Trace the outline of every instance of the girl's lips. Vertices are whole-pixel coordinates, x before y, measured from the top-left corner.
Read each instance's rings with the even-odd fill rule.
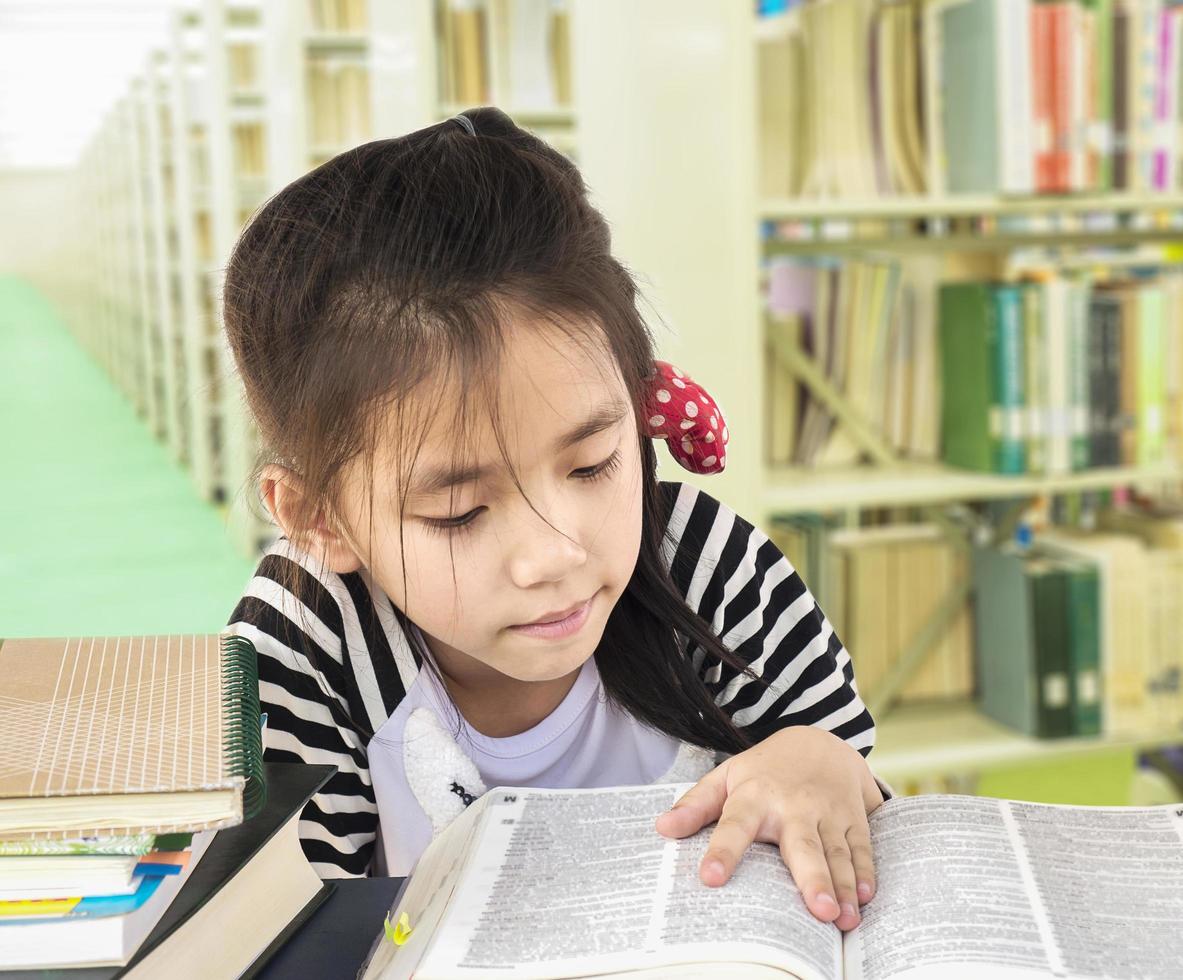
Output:
[[[574,634],[579,631],[587,620],[595,596],[594,595],[575,611],[564,619],[552,622],[526,624],[511,626],[510,629],[521,634],[549,639],[563,638]]]

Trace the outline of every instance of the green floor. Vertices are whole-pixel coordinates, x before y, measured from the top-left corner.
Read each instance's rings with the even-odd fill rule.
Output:
[[[77,343],[37,291],[22,280],[0,277],[0,417],[6,477],[0,484],[0,518],[4,533],[0,550],[0,636],[215,632],[225,623],[255,564],[231,548],[220,511],[198,499],[186,472],[151,435],[110,379]],[[980,794],[1051,802],[1125,804],[1134,756],[1121,751],[1095,755],[1083,760],[985,773],[977,788]]]
[[[200,501],[185,470],[173,461],[104,372],[77,343],[46,300],[23,279],[0,277],[0,428],[5,475],[0,484],[0,636],[215,632],[224,625],[255,564],[232,548],[219,509]]]

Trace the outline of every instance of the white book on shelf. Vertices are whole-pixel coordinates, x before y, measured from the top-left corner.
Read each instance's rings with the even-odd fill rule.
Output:
[[[1045,304],[1047,384],[1047,470],[1049,474],[1065,474],[1071,470],[1071,427],[1069,374],[1070,286],[1066,280],[1056,277],[1043,284]]]
[[[997,0],[996,23],[994,34],[998,90],[996,102],[998,110],[997,131],[998,137],[1000,193],[1029,194],[1034,191],[1034,133],[1030,18],[1031,0]]]
[[[557,89],[550,54],[551,0],[504,0],[509,21],[508,28],[509,49],[506,64],[508,83],[507,103],[513,108],[542,109],[554,108],[557,103]]]

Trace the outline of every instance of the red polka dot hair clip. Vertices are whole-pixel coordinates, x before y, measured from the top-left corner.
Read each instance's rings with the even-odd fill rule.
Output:
[[[665,439],[670,452],[681,466],[695,473],[706,474],[721,472],[725,466],[728,431],[722,410],[706,391],[683,372],[667,362],[655,361],[657,372],[652,380],[648,397],[644,408],[646,429],[651,437]]]

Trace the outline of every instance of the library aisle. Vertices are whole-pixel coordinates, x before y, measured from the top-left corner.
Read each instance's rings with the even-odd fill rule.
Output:
[[[6,427],[0,509],[6,540],[0,555],[0,619],[8,636],[215,632],[224,624],[255,563],[233,549],[218,510],[195,495],[186,472],[152,436],[108,376],[79,346],[42,295],[24,279],[0,276],[0,416],[17,422]]]

